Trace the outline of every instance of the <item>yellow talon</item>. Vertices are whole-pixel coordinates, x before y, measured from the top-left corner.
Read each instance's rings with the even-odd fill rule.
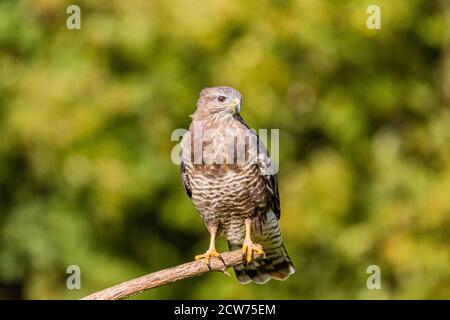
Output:
[[[216,251],[215,246],[215,241],[216,233],[217,229],[215,228],[211,230],[210,236],[210,244],[209,248],[206,252],[206,253],[198,255],[195,256],[195,260],[200,260],[204,259],[209,268],[209,264],[211,257],[220,257],[220,254]]]
[[[255,252],[258,254],[265,254],[263,250],[262,249],[261,245],[257,244],[254,244],[250,239],[246,238],[244,241],[242,249],[243,255],[245,256],[247,264],[248,262],[249,264],[252,260],[253,256],[253,252]]]
[[[195,260],[200,260],[204,259],[206,264],[210,265],[209,264],[211,257],[218,257],[221,255],[214,249],[208,249],[206,253],[198,255],[195,256]]]
[[[252,261],[253,255],[253,251],[259,254],[265,255],[264,251],[262,250],[262,246],[258,244],[254,244],[251,239],[251,222],[250,218],[245,220],[245,225],[246,229],[245,238],[243,243],[242,252],[248,264]]]

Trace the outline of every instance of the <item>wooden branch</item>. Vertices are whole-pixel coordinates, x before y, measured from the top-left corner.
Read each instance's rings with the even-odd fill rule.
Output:
[[[194,261],[145,275],[141,277],[124,282],[114,286],[92,294],[81,299],[83,300],[114,300],[123,299],[146,290],[161,286],[180,280],[201,275],[210,271],[219,271],[229,275],[226,271],[227,268],[242,264],[244,263],[241,249],[220,254],[222,259],[212,257],[210,263],[210,270],[204,261]],[[254,252],[254,259],[259,259],[264,255]]]

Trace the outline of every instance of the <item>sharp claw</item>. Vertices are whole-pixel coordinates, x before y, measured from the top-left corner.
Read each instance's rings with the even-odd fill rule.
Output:
[[[247,262],[247,264],[251,262],[253,258],[253,252],[255,252],[259,254],[265,254],[262,248],[259,244],[253,244],[251,241],[245,240],[242,248],[243,256],[243,260]]]
[[[219,254],[218,257],[221,261],[225,267],[226,269],[227,265],[224,260],[222,256]],[[223,272],[227,273],[226,270]]]
[[[215,250],[208,250],[206,253],[198,255],[195,256],[195,260],[200,260],[204,259],[206,264],[207,264],[209,269],[211,270],[210,267],[210,263],[211,257],[220,257],[220,254]]]
[[[254,250],[255,251],[259,254],[265,254],[260,245],[255,245]]]

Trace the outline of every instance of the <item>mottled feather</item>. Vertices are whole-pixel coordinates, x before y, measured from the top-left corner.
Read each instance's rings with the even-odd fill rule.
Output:
[[[192,200],[210,232],[216,229],[227,238],[230,250],[242,247],[245,234],[245,219],[252,219],[252,240],[261,245],[267,257],[234,268],[239,282],[246,283],[252,281],[262,284],[271,279],[284,280],[295,271],[292,263],[284,247],[278,220],[280,219],[280,202],[276,170],[266,149],[255,132],[249,128],[240,115],[238,110],[229,110],[225,101],[243,101],[239,91],[229,87],[214,87],[202,89],[189,131],[183,138],[181,144],[182,150],[181,177],[187,193]],[[230,142],[226,137],[231,131],[233,143],[244,137],[244,161],[238,161],[239,144],[231,143],[232,160],[227,152]],[[212,131],[210,139],[204,139]],[[201,133],[197,132],[200,127]]]

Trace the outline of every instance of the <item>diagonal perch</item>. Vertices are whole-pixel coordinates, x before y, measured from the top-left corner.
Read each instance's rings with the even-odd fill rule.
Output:
[[[161,286],[180,280],[201,275],[210,271],[220,271],[226,273],[226,268],[236,266],[244,263],[242,250],[238,249],[233,251],[225,252],[221,254],[222,259],[212,258],[210,262],[210,268],[206,265],[204,261],[197,261],[191,262],[145,275],[141,277],[127,281],[106,289],[97,292],[82,298],[82,300],[114,300],[123,299],[146,290]],[[262,258],[264,255],[255,252],[255,259]]]

